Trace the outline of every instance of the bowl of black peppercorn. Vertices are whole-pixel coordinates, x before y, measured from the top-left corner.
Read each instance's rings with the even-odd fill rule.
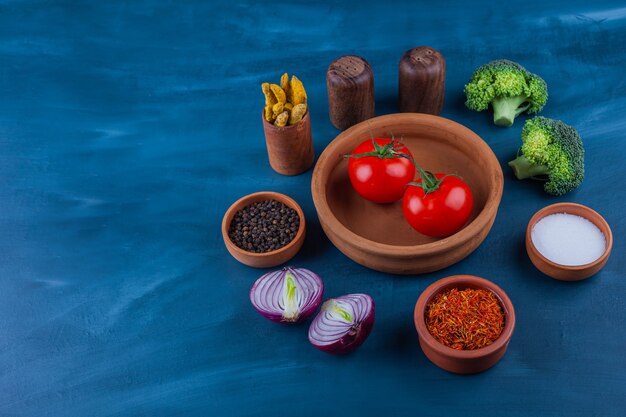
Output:
[[[267,268],[276,266],[286,262],[298,253],[304,241],[306,226],[303,211],[296,201],[286,195],[275,192],[264,191],[251,194],[241,198],[231,205],[224,215],[222,223],[222,234],[225,245],[230,254],[241,263],[255,268]]]

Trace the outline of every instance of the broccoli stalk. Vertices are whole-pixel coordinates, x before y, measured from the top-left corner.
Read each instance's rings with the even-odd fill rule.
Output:
[[[519,179],[525,179],[549,174],[550,170],[547,165],[535,164],[529,160],[523,155],[519,155],[516,159],[509,162],[508,165],[513,169],[515,176]]]
[[[524,112],[531,114],[539,112],[547,102],[548,94],[545,81],[538,76],[529,72],[522,66],[512,61],[506,60],[495,60],[476,69],[465,88],[467,99],[465,104],[470,110],[481,111],[486,110],[490,104],[494,112],[494,123],[499,126],[506,127],[511,126],[518,115]]]
[[[519,96],[507,97],[498,97],[493,99],[491,103],[494,114],[494,124],[504,127],[511,126],[518,115],[527,110],[530,105],[527,100],[529,99],[524,95],[517,95]]]
[[[516,159],[509,162],[515,175],[519,179],[546,177],[547,181],[544,185],[544,191],[554,195],[562,195],[578,187],[584,179],[584,148],[580,137],[576,129],[560,121],[541,117],[536,117],[527,121],[522,130],[522,143],[521,152]]]

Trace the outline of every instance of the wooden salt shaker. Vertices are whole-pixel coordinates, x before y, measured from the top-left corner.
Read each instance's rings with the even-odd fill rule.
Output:
[[[437,115],[443,110],[445,83],[445,72],[446,66],[444,57],[435,49],[427,46],[421,46],[406,51],[399,62],[399,104],[400,112],[410,112],[425,113]]]
[[[262,117],[269,161],[272,168],[280,174],[292,176],[300,174],[306,171],[313,165],[314,159],[314,151],[313,146],[309,111],[307,110],[302,120],[294,125],[288,125],[284,127],[279,127],[267,121],[262,113]]]
[[[373,72],[369,63],[363,58],[356,56],[342,56],[331,63],[327,71],[327,85],[329,104],[329,113],[331,121],[335,127],[344,130],[360,122],[371,118],[375,116],[374,85]]]

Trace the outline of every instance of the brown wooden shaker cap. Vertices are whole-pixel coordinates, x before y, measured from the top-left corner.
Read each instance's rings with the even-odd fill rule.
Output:
[[[329,104],[329,113],[331,121],[335,127],[344,130],[358,123],[371,118],[375,116],[374,85],[373,72],[369,63],[361,57],[349,55],[338,58],[329,65],[327,72],[327,85]]]
[[[406,51],[399,62],[399,108],[401,112],[409,112],[426,113],[436,115],[440,114],[443,108],[445,84],[445,73],[446,67],[445,60],[439,51],[427,46],[421,46]]]

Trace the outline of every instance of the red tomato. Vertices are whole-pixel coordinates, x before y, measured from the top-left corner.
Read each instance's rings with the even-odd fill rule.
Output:
[[[372,139],[364,141],[352,151],[348,164],[348,171],[350,180],[353,187],[359,195],[368,200],[377,203],[392,203],[402,198],[406,186],[415,177],[415,167],[409,159],[397,155],[402,154],[413,157],[408,148],[396,140],[385,138],[375,138],[378,147],[374,146]]]
[[[456,176],[446,176],[435,191],[425,194],[422,187],[413,185],[407,187],[403,197],[403,210],[405,218],[414,229],[425,235],[435,237],[444,237],[452,235],[462,228],[468,220],[473,208],[473,197],[470,189],[464,181]],[[435,174],[437,179],[443,178],[446,174]]]

